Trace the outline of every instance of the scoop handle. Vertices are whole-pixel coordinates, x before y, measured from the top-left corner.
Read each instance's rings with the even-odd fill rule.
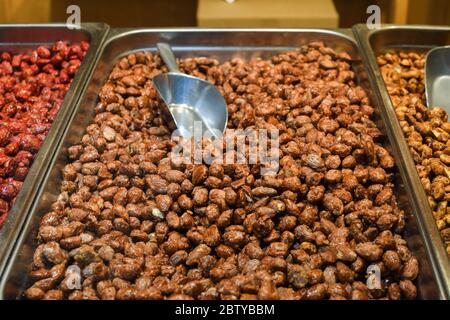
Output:
[[[157,47],[160,55],[162,59],[168,68],[169,72],[182,73],[179,69],[177,64],[176,59],[170,46],[168,43],[157,43]]]

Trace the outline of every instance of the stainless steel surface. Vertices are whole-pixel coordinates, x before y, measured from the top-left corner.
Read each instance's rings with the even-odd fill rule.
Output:
[[[430,107],[438,106],[443,108],[450,115],[450,97],[449,93],[450,89],[450,46],[443,46],[431,49],[427,54],[425,60],[425,85],[427,106]]]
[[[428,203],[427,196],[423,188],[401,128],[397,119],[395,111],[376,60],[378,54],[395,49],[412,49],[418,52],[425,52],[436,46],[442,46],[450,44],[450,27],[414,26],[399,26],[387,25],[377,30],[369,30],[364,24],[354,26],[353,30],[360,46],[368,73],[369,79],[373,87],[376,99],[380,101],[380,106],[384,106],[381,114],[387,126],[389,138],[396,140],[394,153],[398,156],[397,163],[404,179],[406,188],[416,212],[419,234],[425,240],[424,244],[431,259],[433,272],[439,277],[440,289],[441,294],[448,299],[450,295],[450,263],[430,207]]]
[[[67,124],[67,121],[73,110],[73,106],[76,102],[84,86],[86,77],[91,68],[93,63],[97,56],[97,52],[104,38],[109,27],[101,23],[88,23],[82,25],[80,30],[70,30],[63,24],[19,25],[0,25],[0,51],[19,53],[34,49],[40,45],[49,45],[59,40],[66,40],[71,42],[90,41],[90,48],[74,78],[72,83],[54,120],[52,126],[37,155],[14,205],[9,212],[9,216],[0,230],[0,275],[1,275],[15,241],[29,212],[32,203],[54,153],[56,144],[58,143]]]
[[[209,82],[193,76],[182,73],[179,69],[174,55],[170,46],[166,43],[158,43],[157,47],[160,55],[170,72],[157,75],[153,78],[153,82],[158,92],[165,103],[167,108],[165,113],[169,123],[174,128],[178,129],[178,133],[185,138],[189,138],[194,136],[200,137],[206,134],[209,136],[220,137],[226,128],[227,124],[228,116],[227,106],[224,98],[215,86]]]
[[[176,59],[171,47],[168,43],[166,43],[160,42],[162,43],[157,43],[157,47],[159,55],[166,65],[169,71],[170,72],[177,73],[181,73],[181,72],[176,61]]]
[[[336,50],[349,52],[354,58],[353,68],[361,85],[366,89],[377,111],[375,120],[382,131],[387,132],[387,122],[381,115],[385,114],[384,108],[380,107],[380,100],[373,96],[373,92],[367,80],[367,75],[358,54],[358,48],[349,30],[338,31],[307,29],[272,30],[218,29],[166,29],[160,30],[150,29],[134,30],[112,29],[101,52],[99,61],[71,118],[69,126],[57,148],[56,156],[50,162],[51,169],[47,173],[22,233],[17,242],[3,278],[0,283],[0,298],[14,299],[20,298],[23,291],[30,283],[27,276],[28,270],[36,244],[35,239],[41,217],[48,211],[52,202],[56,200],[62,179],[61,170],[68,163],[67,148],[80,140],[88,124],[92,121],[98,93],[117,59],[131,52],[143,50],[156,51],[155,43],[164,41],[170,43],[179,57],[207,56],[223,60],[238,57],[249,59],[258,57],[267,58],[278,52],[296,48],[311,41],[321,40]],[[419,277],[417,281],[419,297],[423,299],[435,299],[445,297],[442,287],[441,280],[432,252],[427,250],[429,240],[423,231],[419,219],[421,210],[413,202],[414,196],[405,185],[408,172],[403,171],[395,176],[396,193],[400,207],[405,211],[407,217],[405,236],[411,249],[418,258],[421,265]],[[385,142],[385,147],[392,152],[398,164],[402,161],[396,141],[402,137],[389,135]]]

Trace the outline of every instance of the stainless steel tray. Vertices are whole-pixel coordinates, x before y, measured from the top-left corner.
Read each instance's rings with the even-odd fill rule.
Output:
[[[69,30],[65,24],[14,25],[0,25],[0,51],[19,53],[34,49],[40,45],[49,45],[59,40],[66,40],[71,42],[90,41],[90,48],[74,78],[48,134],[36,156],[33,164],[16,199],[16,203],[11,209],[8,217],[0,230],[0,275],[3,270],[15,241],[29,212],[35,196],[55,151],[55,147],[61,137],[61,133],[67,125],[67,121],[73,110],[73,106],[76,102],[84,86],[86,78],[97,56],[98,50],[104,39],[109,28],[105,23],[86,23],[78,30]]]
[[[425,244],[429,252],[433,255],[436,262],[435,268],[440,276],[444,291],[450,296],[450,261],[448,257],[430,207],[428,203],[426,192],[423,188],[412,157],[400,126],[392,103],[376,60],[377,55],[391,49],[412,49],[419,52],[424,52],[436,46],[450,45],[450,27],[420,26],[403,26],[387,25],[377,30],[369,30],[366,25],[361,24],[353,27],[354,32],[360,45],[366,66],[369,71],[369,78],[372,86],[377,88],[375,94],[384,107],[383,117],[388,126],[388,134],[391,139],[396,138],[396,152],[399,157],[398,165],[404,177],[408,192],[415,196],[411,198],[413,205],[417,208],[419,229],[424,238],[428,239]]]
[[[312,29],[266,30],[238,29],[112,29],[101,50],[99,60],[80,99],[72,116],[67,130],[57,147],[57,152],[44,179],[20,237],[19,237],[8,265],[0,284],[0,298],[9,299],[21,298],[22,292],[30,284],[27,275],[36,243],[35,239],[41,217],[48,211],[51,204],[57,198],[62,177],[61,170],[68,161],[67,148],[80,140],[87,126],[93,118],[98,93],[117,59],[131,52],[141,50],[155,50],[155,45],[159,40],[170,43],[178,56],[192,56],[205,55],[223,60],[235,57],[267,57],[277,52],[292,49],[314,40],[322,40],[328,45],[340,51],[345,50],[355,58],[354,68],[362,85],[372,94],[362,62],[358,55],[358,47],[352,36],[351,30],[342,30],[336,31]],[[407,229],[405,234],[410,247],[420,260],[421,266],[418,282],[420,298],[427,299],[445,298],[441,283],[440,276],[436,268],[433,254],[427,250],[426,243],[429,241],[421,230],[416,218],[420,214],[419,209],[410,205],[413,195],[405,191],[404,180],[405,172],[403,176],[397,175],[396,192],[399,204],[407,214]],[[386,147],[394,153],[397,161],[402,159],[391,145],[396,145],[396,139],[390,138],[386,143]],[[377,122],[381,130],[386,131],[382,118],[377,114]],[[385,110],[378,106],[379,100],[374,99],[373,104],[379,110]]]

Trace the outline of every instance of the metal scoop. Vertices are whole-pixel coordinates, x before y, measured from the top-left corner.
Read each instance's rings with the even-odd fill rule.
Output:
[[[169,45],[165,43],[158,43],[157,46],[159,53],[169,70],[169,73],[165,73],[158,75],[153,78],[153,82],[157,90],[167,107],[164,111],[169,124],[174,129],[175,127],[179,129],[181,135],[186,138],[194,136],[194,123],[201,125],[202,135],[208,130],[212,136],[217,138],[223,133],[227,125],[228,115],[227,106],[225,100],[215,86],[209,82],[196,77],[185,74],[180,71],[177,65],[175,57]],[[199,129],[197,126],[196,131],[196,136]]]
[[[434,106],[441,107],[450,115],[450,46],[445,46],[443,47],[437,47],[430,50],[426,56],[425,67],[425,78],[426,100],[429,109]]]

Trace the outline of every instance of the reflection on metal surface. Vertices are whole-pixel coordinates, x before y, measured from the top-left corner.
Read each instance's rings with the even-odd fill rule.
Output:
[[[190,137],[194,136],[194,125],[200,123],[202,128],[202,132],[210,131],[207,125],[202,119],[202,118],[196,110],[190,106],[185,104],[170,104],[168,107],[172,115],[176,119],[176,123],[179,123],[178,129],[183,137]]]
[[[449,116],[450,114],[450,46],[444,46],[435,48],[429,51],[426,56],[425,69],[425,77],[426,99],[428,108],[435,107],[443,107]]]

